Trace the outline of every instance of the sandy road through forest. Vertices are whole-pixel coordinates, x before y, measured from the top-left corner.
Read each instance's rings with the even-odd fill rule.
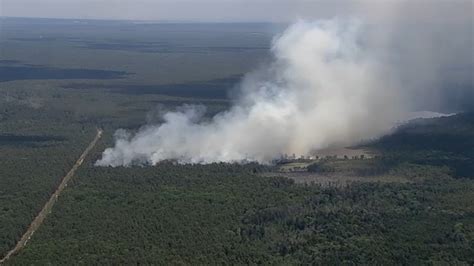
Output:
[[[0,261],[0,266],[4,263],[13,255],[19,252],[27,243],[31,237],[35,232],[41,225],[46,217],[51,211],[58,198],[62,191],[66,188],[68,183],[74,175],[76,171],[82,164],[84,160],[89,153],[94,147],[102,136],[103,130],[101,129],[97,129],[97,134],[93,140],[83,152],[79,158],[67,174],[63,178],[61,182],[55,191],[29,226],[27,230],[23,235],[14,248],[9,251]]]

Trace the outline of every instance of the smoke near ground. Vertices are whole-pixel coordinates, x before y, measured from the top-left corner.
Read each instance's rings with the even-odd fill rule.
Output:
[[[272,45],[273,62],[246,76],[241,83],[238,96],[230,109],[209,119],[205,118],[205,108],[201,106],[184,106],[174,111],[165,113],[161,119],[164,123],[146,125],[135,134],[122,130],[117,131],[115,146],[105,150],[97,165],[104,166],[127,166],[137,164],[152,164],[169,159],[185,163],[238,162],[247,160],[265,163],[284,154],[308,155],[311,151],[332,146],[346,146],[383,135],[402,120],[412,117],[411,111],[434,111],[448,113],[474,109],[474,54],[472,0],[450,1],[355,1],[358,17],[363,17],[364,21],[337,19],[313,22],[299,21],[275,38]]]
[[[360,46],[362,25],[357,21],[344,21],[332,20],[315,22],[297,22],[275,39],[272,48],[274,63],[250,74],[242,81],[240,96],[229,110],[213,117],[210,121],[204,119],[204,106],[186,106],[163,115],[164,124],[148,125],[134,135],[121,130],[116,133],[115,147],[106,149],[97,166],[127,166],[135,164],[153,164],[169,159],[184,163],[236,162],[247,160],[265,163],[283,154],[307,155],[313,150],[335,145],[348,145],[386,133],[401,116],[402,105],[399,86],[391,77],[389,69],[371,55],[370,51]]]

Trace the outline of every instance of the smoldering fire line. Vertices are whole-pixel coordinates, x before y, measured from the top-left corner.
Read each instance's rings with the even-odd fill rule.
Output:
[[[227,111],[214,116],[210,122],[203,121],[203,108],[192,106],[185,106],[176,111],[166,113],[163,117],[165,123],[146,126],[133,136],[121,130],[116,133],[116,146],[105,150],[102,158],[95,164],[99,166],[127,166],[135,164],[155,164],[163,160],[172,159],[182,163],[238,162],[247,160],[265,163],[282,154],[307,154],[313,149],[323,148],[333,144],[349,144],[364,138],[375,137],[386,132],[398,118],[402,105],[396,86],[396,81],[391,79],[388,71],[366,50],[359,46],[357,40],[360,31],[361,23],[357,21],[331,21],[307,22],[301,21],[293,25],[274,40],[272,51],[274,55],[274,62],[264,70],[254,72],[246,76],[241,84],[241,94],[235,105]]]
[[[365,20],[343,19],[322,20],[314,22],[300,21],[292,25],[273,40],[272,46],[273,62],[265,67],[246,75],[241,82],[239,94],[234,104],[228,111],[217,114],[210,120],[204,119],[204,106],[183,106],[174,111],[165,113],[161,119],[164,123],[146,125],[135,134],[122,130],[117,130],[115,146],[105,150],[100,160],[95,163],[99,166],[128,166],[136,164],[155,164],[164,160],[173,160],[183,163],[201,163],[254,161],[265,163],[284,154],[306,155],[313,150],[336,145],[349,145],[364,139],[371,139],[383,135],[396,124],[412,116],[411,112],[425,110],[455,112],[461,111],[458,106],[472,107],[474,88],[472,81],[472,16],[460,16],[473,5],[468,1],[457,1],[452,4],[427,2],[395,1],[388,5],[375,5],[372,1],[359,4]],[[370,12],[376,6],[378,12]]]

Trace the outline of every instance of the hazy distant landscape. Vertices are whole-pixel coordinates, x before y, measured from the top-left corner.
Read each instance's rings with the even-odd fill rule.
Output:
[[[163,114],[190,105],[203,105],[206,109],[203,120],[209,124],[213,116],[233,106],[242,77],[270,61],[272,40],[286,26],[266,23],[141,23],[126,21],[9,18],[1,17],[0,37],[0,257],[4,257],[17,243],[35,217],[100,129],[103,135],[57,200],[51,212],[23,249],[6,261],[4,265],[45,264],[254,264],[298,265],[315,264],[448,264],[473,265],[474,258],[474,113],[468,107],[474,100],[468,99],[462,104],[441,106],[439,112],[459,112],[452,116],[414,120],[401,125],[379,138],[367,139],[350,149],[340,148],[336,154],[326,150],[309,155],[280,158],[270,164],[252,162],[215,162],[207,164],[179,164],[177,160],[164,160],[153,165],[140,163],[127,166],[96,166],[106,149],[116,145],[115,133],[122,128],[133,133],[163,123]]]

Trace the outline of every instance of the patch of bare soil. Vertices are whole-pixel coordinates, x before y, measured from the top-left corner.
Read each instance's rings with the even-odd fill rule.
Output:
[[[321,158],[327,157],[331,157],[344,158],[345,155],[349,158],[358,157],[360,158],[362,156],[366,158],[372,158],[376,155],[375,152],[367,149],[357,148],[343,147],[340,147],[336,148],[328,148],[314,151],[311,155],[317,156]]]
[[[268,172],[261,175],[271,177],[283,177],[288,178],[294,180],[298,184],[318,184],[324,186],[334,186],[348,185],[352,183],[359,182],[374,182],[391,183],[395,182],[398,183],[402,183],[413,182],[405,178],[394,176],[387,175],[377,176],[358,176],[341,173],[327,174],[322,174],[307,172],[291,172],[287,173],[279,172]]]

